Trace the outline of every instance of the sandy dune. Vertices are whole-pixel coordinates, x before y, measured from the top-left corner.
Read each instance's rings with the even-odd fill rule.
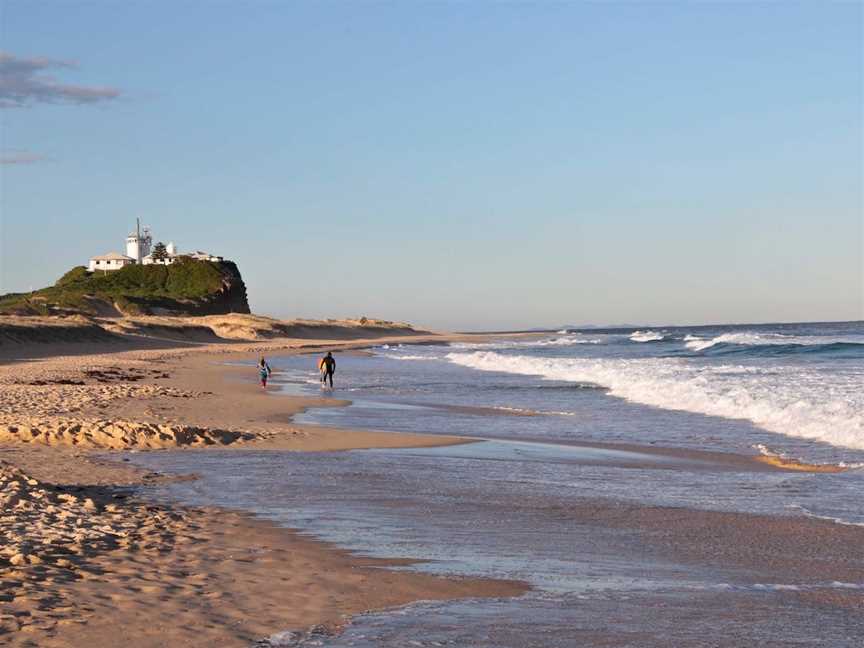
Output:
[[[429,333],[415,329],[410,324],[373,319],[309,320],[304,319],[282,320],[257,315],[234,313],[230,314],[190,317],[160,316],[95,317],[82,315],[61,317],[0,315],[0,352],[13,353],[23,345],[66,345],[69,349],[89,344],[103,345],[99,351],[107,351],[104,345],[146,348],[165,348],[168,342],[181,345],[280,340],[348,340],[408,336]],[[39,352],[34,348],[27,348],[27,352]]]

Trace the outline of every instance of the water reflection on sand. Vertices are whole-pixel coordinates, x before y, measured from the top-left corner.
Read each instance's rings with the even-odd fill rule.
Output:
[[[455,575],[479,575],[529,580],[535,589],[520,599],[420,604],[399,610],[357,617],[341,637],[281,638],[296,645],[356,646],[498,646],[502,648],[612,645],[613,646],[859,645],[864,619],[838,607],[818,606],[803,597],[834,589],[845,593],[864,581],[860,563],[862,530],[850,528],[850,555],[825,556],[817,571],[807,561],[807,533],[816,541],[832,531],[828,523],[788,517],[796,541],[787,546],[759,547],[760,552],[787,552],[786,559],[762,566],[760,556],[725,540],[712,545],[712,528],[733,529],[744,546],[758,519],[725,512],[723,500],[711,504],[717,512],[697,513],[681,507],[704,506],[702,492],[728,490],[725,510],[732,511],[743,496],[768,512],[787,499],[788,485],[807,475],[713,469],[683,460],[632,451],[563,447],[557,444],[493,442],[415,450],[354,451],[345,453],[221,452],[135,455],[135,461],[152,469],[199,473],[199,481],[162,487],[161,495],[197,505],[218,505],[244,509],[369,555],[418,558],[426,562],[408,568]]]

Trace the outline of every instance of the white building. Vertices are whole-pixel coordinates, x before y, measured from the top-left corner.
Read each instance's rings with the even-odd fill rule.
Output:
[[[150,264],[169,265],[175,263],[182,258],[190,258],[194,260],[221,262],[224,258],[201,250],[181,255],[173,242],[169,242],[166,246],[167,257],[160,259],[153,259],[153,240],[149,227],[140,228],[140,220],[136,219],[136,230],[126,237],[126,255],[115,253],[92,257],[89,261],[88,269],[92,272],[98,270],[108,271],[117,270],[131,264],[152,265]]]
[[[204,252],[199,250],[188,255],[191,258],[197,260],[210,261],[219,262],[223,261],[223,257],[214,255],[207,252]]]
[[[110,253],[90,258],[88,269],[92,272],[97,270],[108,271],[118,270],[128,265],[136,263],[135,259],[127,256],[112,252]]]

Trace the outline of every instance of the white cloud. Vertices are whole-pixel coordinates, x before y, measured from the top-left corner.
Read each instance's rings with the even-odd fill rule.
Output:
[[[52,59],[44,57],[19,58],[9,53],[0,52],[0,108],[22,108],[38,103],[69,104],[87,104],[116,99],[121,94],[118,89],[110,87],[74,85],[59,82],[48,70],[76,69],[77,63]]]

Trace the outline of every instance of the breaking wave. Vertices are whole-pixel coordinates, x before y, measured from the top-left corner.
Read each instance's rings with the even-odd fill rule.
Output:
[[[647,331],[635,331],[628,337],[631,341],[643,343],[646,342],[651,342],[662,341],[666,339],[666,335],[662,333],[649,330]]]
[[[407,355],[387,354],[379,354],[389,359],[400,360],[428,361],[433,360],[438,360],[442,359],[438,356],[432,355]]]
[[[693,351],[705,351],[711,349],[722,349],[766,347],[770,350],[771,347],[803,347],[799,349],[806,352],[823,349],[835,350],[847,347],[859,347],[864,351],[864,335],[832,336],[797,336],[773,333],[733,332],[709,338],[703,338],[693,335],[684,336],[685,347]]]
[[[604,341],[597,337],[584,337],[580,335],[568,335],[559,337],[536,340],[503,340],[488,342],[480,342],[474,343],[460,342],[450,343],[450,348],[455,349],[475,350],[486,349],[506,349],[536,347],[572,346],[586,344],[599,344]]]
[[[536,376],[551,380],[595,384],[608,388],[610,394],[634,402],[672,410],[680,410],[733,419],[745,419],[766,430],[792,437],[811,439],[840,447],[864,450],[864,391],[860,390],[861,374],[836,374],[829,389],[824,388],[825,375],[804,367],[790,367],[781,371],[734,365],[700,365],[683,358],[598,359],[576,358],[547,358],[503,354],[492,351],[475,351],[469,353],[451,352],[445,358],[456,364],[480,370]]]
[[[536,343],[536,346],[568,346],[582,344],[597,344],[601,342],[599,339],[593,339],[572,336],[568,337],[562,337],[546,340],[542,340]]]

